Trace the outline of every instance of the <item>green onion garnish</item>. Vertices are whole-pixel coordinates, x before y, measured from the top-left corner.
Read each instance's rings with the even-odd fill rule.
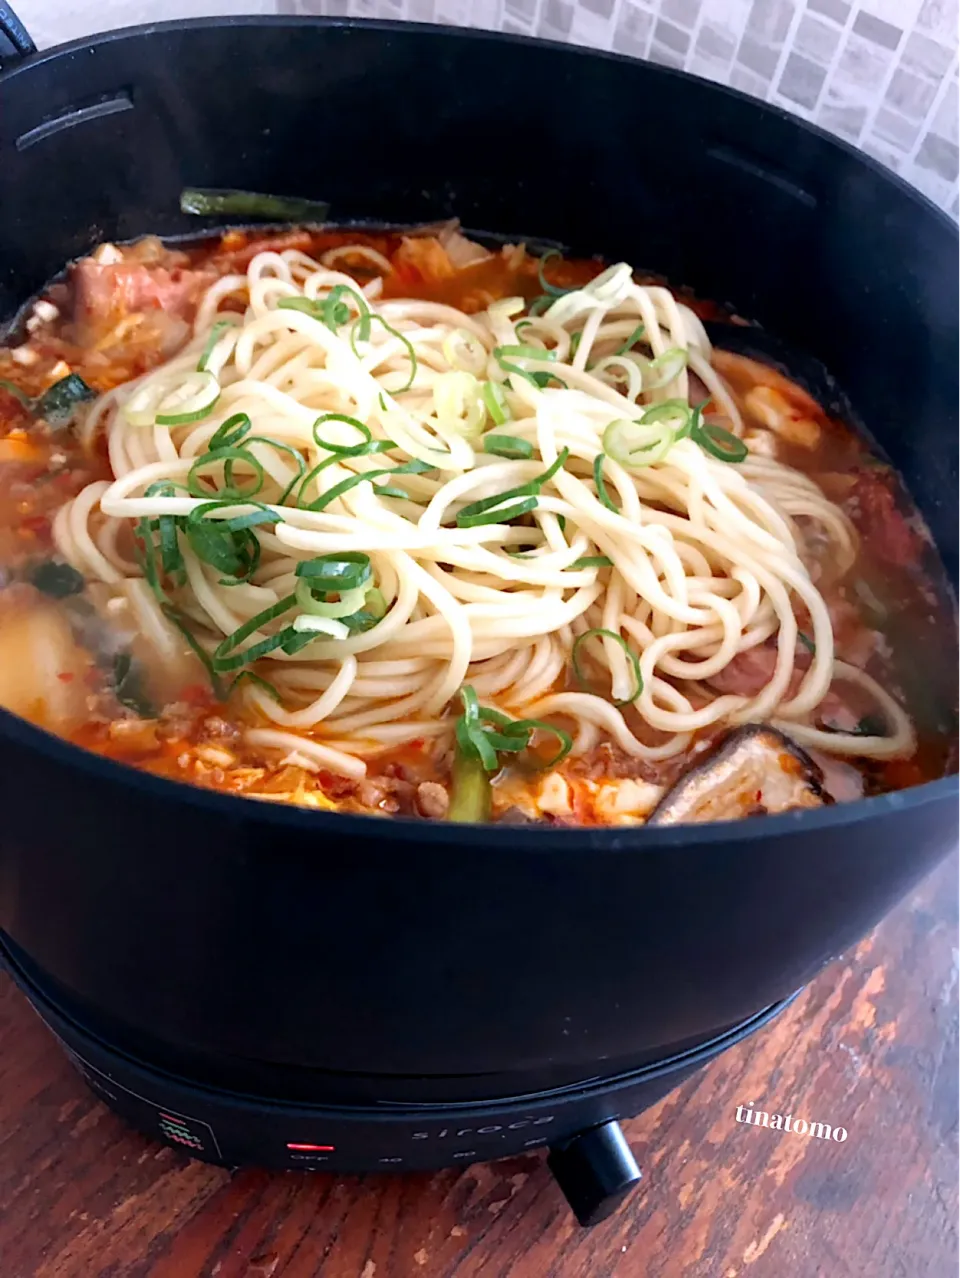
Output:
[[[569,449],[565,447],[560,452],[554,462],[540,475],[526,483],[465,505],[456,517],[457,526],[464,528],[473,527],[509,521],[535,509],[538,503],[537,498],[543,486],[562,468],[569,456]]]
[[[418,371],[418,360],[413,346],[407,337],[391,326],[382,316],[368,312],[357,320],[351,330],[350,342],[353,353],[359,357],[356,347],[356,340],[370,340],[370,325],[372,321],[379,322],[390,335],[398,339],[406,349],[410,362],[410,373],[406,383],[390,394],[398,394],[410,389],[414,382]]]
[[[647,363],[643,371],[643,391],[647,392],[667,385],[678,377],[688,364],[688,353],[684,348],[674,347],[667,350]]]
[[[436,469],[418,459],[414,459],[396,467],[384,469],[378,469],[354,474],[334,485],[315,500],[305,505],[302,500],[304,488],[311,478],[322,466],[314,467],[305,478],[301,486],[297,504],[303,509],[311,511],[321,511],[333,501],[363,482],[372,481],[393,475],[420,474]]]
[[[626,353],[635,343],[641,339],[645,332],[645,325],[641,322],[620,346],[615,350],[614,355],[620,355]]]
[[[538,266],[538,279],[543,293],[553,298],[563,296],[575,290],[571,288],[560,287],[551,284],[546,279],[544,273],[546,263],[554,258],[562,259],[562,254],[557,249],[549,249],[541,256]]]
[[[206,371],[208,362],[214,348],[225,330],[234,326],[231,321],[218,321],[212,326],[199,361],[197,365],[197,371],[201,372]]]
[[[541,389],[548,384],[553,375],[546,372],[529,372],[508,361],[518,358],[531,359],[543,361],[556,361],[556,351],[525,344],[513,344],[493,348],[493,355],[504,372],[522,377]]]
[[[228,418],[215,432],[208,442],[208,450],[216,451],[222,448],[231,448],[242,440],[252,430],[252,424],[248,415],[244,413],[237,413]]]
[[[295,295],[281,297],[277,303],[277,309],[294,310],[309,315],[313,318],[323,321],[322,303],[318,300],[307,298],[303,296]],[[345,307],[348,316],[350,311]]]
[[[578,649],[583,642],[593,637],[608,637],[621,646],[631,663],[636,683],[636,690],[628,699],[612,702],[617,707],[631,704],[643,691],[643,681],[638,657],[630,648],[622,636],[613,631],[602,628],[593,628],[580,635],[575,639],[571,652],[571,660],[575,677],[582,686],[590,690],[590,686],[581,669],[578,656]]]
[[[496,425],[502,425],[508,420],[508,411],[506,399],[503,389],[496,383],[488,381],[482,385],[481,396],[484,404],[491,418]]]
[[[264,625],[283,615],[296,605],[296,595],[289,595],[251,618],[221,642],[215,650],[211,659],[213,670],[218,674],[240,669],[279,649],[291,656],[316,637],[308,631],[298,632],[288,625],[275,634],[239,652],[235,651],[242,642]]]
[[[222,447],[202,453],[194,460],[187,477],[187,484],[191,497],[204,498],[214,495],[208,486],[201,482],[201,471],[204,467],[224,463],[224,487],[218,490],[215,495],[222,498],[232,498],[241,502],[261,492],[265,482],[265,472],[259,461],[243,447]],[[249,486],[241,487],[233,484],[233,462],[244,462],[254,473]]]
[[[313,439],[318,446],[338,456],[353,457],[364,455],[370,451],[369,446],[372,442],[372,434],[368,427],[357,419],[348,415],[337,413],[326,413],[316,419],[312,427]],[[328,421],[343,422],[361,435],[361,442],[353,445],[343,445],[329,441],[318,434],[319,429]],[[390,447],[396,446],[390,443]]]
[[[536,509],[538,504],[537,496],[530,496],[508,505],[502,505],[503,496],[485,500],[497,502],[496,509],[482,510],[476,509],[477,503],[465,508],[458,513],[456,520],[458,527],[468,528],[509,522]]]
[[[718,460],[735,464],[744,461],[748,455],[748,448],[737,436],[717,425],[697,420],[692,426],[691,437],[703,450]]]
[[[533,299],[528,308],[528,315],[532,317],[538,317],[546,312],[553,303],[557,300],[555,296],[548,294],[543,294]]]
[[[610,497],[603,474],[603,468],[606,454],[601,452],[596,455],[593,465],[593,476],[599,500],[608,509],[615,513],[620,513],[620,510]]]
[[[532,458],[534,452],[533,445],[528,441],[512,435],[495,433],[486,436],[483,441],[483,449],[485,453],[509,459],[519,459],[526,460]]]
[[[576,559],[570,566],[571,570],[576,570],[594,567],[613,567],[613,561],[608,557],[604,555],[596,555],[594,556],[586,556]]]
[[[812,654],[816,655],[816,645],[814,641],[802,631],[798,631],[798,639],[807,650]]]
[[[372,578],[371,562],[369,556],[361,552],[344,551],[326,554],[298,563],[294,574],[299,578],[307,581],[313,591],[341,593],[345,591],[360,588],[367,584]]]
[[[572,739],[567,733],[553,725],[540,720],[513,720],[499,711],[480,706],[474,689],[468,685],[460,689],[464,712],[456,722],[455,733],[458,750],[463,757],[479,761],[487,772],[494,772],[500,767],[498,753],[515,754],[527,749],[534,731],[545,731],[555,735],[560,743],[559,752],[544,766],[553,767],[572,749]]]

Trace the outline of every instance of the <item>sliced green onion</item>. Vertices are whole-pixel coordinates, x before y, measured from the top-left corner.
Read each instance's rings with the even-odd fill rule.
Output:
[[[679,346],[668,349],[655,358],[647,362],[643,372],[643,389],[644,393],[666,386],[676,379],[688,365],[688,352]]]
[[[816,645],[814,641],[802,631],[798,631],[798,639],[807,650],[812,654],[816,655]]]
[[[356,349],[356,339],[369,340],[371,321],[379,322],[390,335],[398,339],[406,349],[410,362],[410,373],[406,383],[390,394],[400,394],[409,389],[414,383],[418,369],[418,361],[414,347],[407,337],[392,326],[380,315],[368,311],[366,315],[362,315],[354,325],[351,331],[350,344],[354,354],[359,358],[359,354]]]
[[[295,222],[323,222],[328,218],[330,203],[302,198],[259,193],[234,189],[208,188],[186,188],[180,194],[180,208],[183,213],[204,216],[237,216],[268,220]]]
[[[503,425],[508,420],[508,410],[506,397],[501,386],[496,383],[488,381],[483,384],[481,393],[484,404],[491,418],[496,425]]]
[[[214,651],[211,660],[213,670],[218,674],[241,668],[280,648],[296,650],[305,644],[297,640],[305,638],[307,642],[312,642],[312,635],[300,636],[290,627],[286,627],[278,633],[239,652],[235,651],[243,641],[263,626],[281,616],[296,605],[296,595],[289,595],[251,618],[223,640]]]
[[[562,259],[562,254],[557,249],[549,249],[541,256],[538,266],[538,279],[543,293],[553,298],[563,296],[575,290],[571,288],[560,287],[551,284],[545,279],[544,270],[546,263],[554,258]]]
[[[477,512],[468,514],[462,511],[457,515],[457,526],[463,528],[468,528],[509,522],[536,509],[538,502],[536,496],[531,496],[508,506],[500,506],[496,509],[484,512]]]
[[[353,457],[363,455],[368,451],[368,447],[372,440],[372,434],[368,427],[357,419],[348,415],[336,413],[325,413],[314,421],[312,429],[313,438],[318,446],[339,456]],[[359,444],[351,445],[343,445],[331,442],[319,436],[318,431],[321,426],[328,421],[338,421],[348,425],[362,436],[362,440]]]
[[[156,424],[166,426],[181,425],[202,419],[209,415],[220,396],[220,386],[213,374],[205,371],[192,374],[177,388],[164,398],[158,406],[155,419]]]
[[[570,753],[573,747],[573,739],[568,733],[545,721],[533,719],[526,719],[518,722],[513,726],[521,727],[531,734],[536,731],[548,732],[558,739],[560,746],[558,753],[542,766],[549,768],[554,766]]]
[[[576,559],[570,566],[571,570],[576,570],[590,568],[613,567],[613,561],[608,557],[604,555],[597,555],[595,556],[586,556]]]
[[[213,351],[224,331],[235,326],[231,321],[223,321],[215,322],[211,329],[197,367],[198,372],[206,371],[209,360]]]
[[[330,617],[310,615],[297,616],[291,624],[294,630],[299,633],[308,632],[313,636],[323,634],[335,639],[341,640],[349,637],[350,629],[343,620],[337,620]]]
[[[306,463],[301,453],[294,447],[282,441],[264,436],[249,436],[245,441],[245,448],[255,443],[265,444],[288,455],[294,461],[297,472],[277,498],[277,504],[285,504],[292,491],[303,479],[306,469]]]
[[[667,425],[645,427],[641,421],[617,420],[607,425],[602,437],[603,452],[618,464],[629,467],[647,466],[663,459],[675,441],[675,436]]]
[[[603,435],[603,450],[610,458],[625,466],[648,466],[663,459],[677,440],[689,432],[691,425],[691,411],[686,401],[672,399],[649,406],[637,420],[619,420],[609,424]]]
[[[601,452],[596,455],[593,465],[593,476],[598,498],[605,507],[615,513],[620,513],[620,510],[611,498],[607,489],[603,474],[603,468],[606,455]]]
[[[552,361],[557,359],[556,350],[525,344],[515,344],[495,347],[493,353],[498,362],[502,362],[503,358],[523,358]]]
[[[546,484],[553,476],[561,470],[569,458],[570,452],[568,447],[563,447],[555,460],[538,478],[531,482],[535,483],[539,486]]]
[[[295,570],[296,577],[308,581],[311,588],[317,591],[342,593],[365,585],[373,578],[370,557],[363,552],[343,551],[333,552],[299,562]]]
[[[337,619],[356,613],[364,603],[366,591],[363,587],[343,591],[338,600],[332,601],[316,597],[315,588],[309,580],[301,577],[297,582],[295,589],[296,601],[303,610],[309,614],[327,618]]]
[[[472,779],[472,790],[479,786],[478,766],[487,774],[500,768],[498,753],[517,754],[529,748],[532,735],[539,730],[555,735],[560,743],[558,753],[544,766],[555,766],[572,748],[572,738],[564,731],[545,721],[531,719],[514,720],[494,709],[480,706],[474,689],[468,684],[461,689],[463,713],[455,723],[456,750],[454,766],[455,776],[454,791],[458,789],[456,773],[462,767]],[[459,800],[455,808],[451,803],[451,811],[459,812],[461,808]],[[466,815],[454,816],[450,819],[474,819]],[[475,804],[464,806],[475,812]],[[474,765],[469,770],[466,766],[468,761]]]
[[[379,469],[355,474],[334,485],[313,502],[303,505],[302,498],[304,488],[311,478],[320,467],[316,467],[304,479],[298,498],[298,503],[302,509],[313,511],[321,511],[333,501],[363,482],[372,481],[393,475],[416,474],[425,473],[435,469],[417,458],[399,466],[387,469]]]
[[[483,451],[488,454],[510,459],[521,459],[526,460],[533,457],[534,449],[532,444],[528,441],[513,435],[492,433],[486,436],[483,441]]]
[[[253,530],[257,525],[280,523],[280,517],[276,512],[254,503],[257,510],[223,520],[216,520],[206,517],[214,511],[227,509],[237,504],[233,498],[225,500],[215,500],[194,508],[186,518],[177,521],[197,557],[224,575],[220,584],[235,585],[249,580],[259,565],[261,554],[260,543]]]
[[[276,305],[277,309],[294,310],[308,315],[324,323],[324,317],[322,303],[316,299],[311,299],[298,295],[280,297]]]
[[[174,625],[203,666],[210,680],[214,696],[221,701],[226,701],[230,690],[225,689],[214,667],[210,653],[200,643],[187,623],[187,621],[179,611],[168,603],[162,602],[161,606],[163,614]]]
[[[578,650],[583,642],[594,637],[606,637],[612,639],[621,646],[631,663],[636,683],[636,690],[628,699],[611,702],[618,707],[632,704],[643,691],[643,681],[638,657],[630,648],[622,636],[615,632],[604,628],[593,628],[576,637],[571,652],[571,661],[575,676],[581,685],[589,690],[590,686],[581,669],[578,656]]]
[[[399,487],[391,485],[374,485],[374,491],[378,496],[397,499],[410,500],[410,496],[407,491]]]
[[[377,587],[368,589],[363,608],[355,613],[345,616],[341,620],[351,633],[358,633],[368,630],[378,623],[387,613],[387,602],[381,591]]]
[[[544,314],[557,299],[556,297],[545,293],[533,299],[528,308],[528,315],[535,318]]]
[[[195,371],[187,374],[183,380],[171,387],[169,377],[154,378],[136,390],[126,402],[122,410],[125,418],[132,426],[145,427],[157,424],[174,425],[201,419],[210,413],[219,397],[220,389],[218,382],[209,371],[199,372]]]
[[[569,449],[564,447],[550,467],[539,475],[526,483],[468,504],[458,513],[456,521],[459,527],[472,527],[507,521],[529,512],[537,507],[537,498],[542,488],[565,463],[569,456]],[[517,499],[516,505],[504,505]]]
[[[706,452],[718,460],[728,463],[736,464],[745,460],[748,455],[748,449],[741,439],[725,429],[712,423],[698,422],[691,431],[691,438]]]
[[[266,476],[262,464],[245,447],[222,447],[202,454],[193,461],[187,477],[187,486],[191,496],[204,499],[215,495],[200,482],[200,472],[203,467],[223,462],[224,466],[224,487],[218,490],[216,495],[221,498],[233,498],[237,500],[245,500],[258,494],[264,486]],[[243,462],[254,471],[251,486],[242,488],[233,484],[233,466],[234,462]]]
[[[37,415],[47,421],[50,425],[60,427],[68,424],[73,418],[77,408],[81,403],[95,398],[95,393],[77,373],[71,373],[47,389],[36,402],[35,411]]]
[[[621,355],[625,353],[638,341],[642,338],[645,332],[645,325],[641,322],[620,346],[614,352],[615,355]]]
[[[208,442],[208,451],[216,451],[222,448],[231,448],[241,441],[251,430],[252,424],[248,415],[244,413],[236,413],[223,422]]]
[[[274,685],[264,678],[250,670],[243,670],[236,677],[229,686],[223,699],[226,700],[242,682],[248,681],[267,693],[273,700],[279,703],[282,699],[278,690]]]
[[[515,344],[495,347],[492,354],[504,372],[520,376],[541,389],[552,379],[553,375],[544,371],[532,373],[508,361],[518,358],[531,359],[543,361],[556,361],[556,351],[524,344]]]
[[[671,424],[678,438],[682,438],[684,434],[689,431],[691,419],[693,415],[689,405],[685,400],[675,398],[658,402],[646,408],[640,420],[643,425],[666,423]]]

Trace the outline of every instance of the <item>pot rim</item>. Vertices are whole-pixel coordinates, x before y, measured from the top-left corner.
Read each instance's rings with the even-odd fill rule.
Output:
[[[474,848],[505,842],[510,852],[575,851],[640,853],[691,844],[740,843],[846,827],[950,801],[956,813],[960,787],[956,774],[907,789],[810,810],[799,809],[762,818],[660,827],[553,827],[435,822],[413,818],[318,811],[291,804],[276,804],[240,795],[229,794],[154,775],[80,747],[0,708],[0,740],[33,754],[46,755],[55,762],[89,775],[92,782],[124,785],[155,801],[202,809],[234,822],[243,820],[245,808],[257,823],[298,829],[320,836],[369,838],[381,830],[384,840],[439,845],[454,843]]]
[[[379,828],[387,839],[431,845],[453,842],[476,848],[491,843],[494,829],[512,852],[600,851],[637,853],[694,844],[745,842],[844,827],[949,800],[958,803],[958,776],[952,775],[903,790],[814,810],[799,810],[754,821],[749,820],[669,827],[540,827],[446,824],[401,817],[380,817],[318,811],[227,794],[156,776],[105,757],[58,737],[0,708],[0,739],[111,784],[123,784],[156,800],[205,809],[231,820],[243,820],[242,804],[258,803],[257,823],[292,828],[320,835],[367,836]],[[100,45],[175,31],[197,31],[241,27],[305,27],[382,32],[388,36],[433,38],[538,47],[580,58],[628,63],[649,76],[693,82],[714,94],[731,98],[827,145],[907,197],[942,230],[956,236],[957,228],[949,215],[899,175],[843,139],[810,122],[734,88],[633,56],[505,32],[404,21],[299,15],[240,15],[179,19],[115,28],[35,52],[0,73],[0,86],[9,89],[16,78],[52,60]]]
[[[176,31],[193,31],[241,27],[302,27],[370,31],[406,37],[425,36],[442,39],[507,44],[548,49],[574,57],[629,64],[655,77],[693,82],[715,94],[736,100],[759,112],[826,143],[912,199],[914,203],[936,218],[942,229],[957,235],[957,225],[945,211],[901,176],[848,141],[803,118],[745,92],[680,69],[664,66],[636,56],[537,37],[481,28],[452,26],[411,21],[314,15],[248,14],[174,19],[124,26],[96,33],[31,53],[0,73],[0,86],[8,86],[17,76],[62,55],[71,55],[96,45]]]

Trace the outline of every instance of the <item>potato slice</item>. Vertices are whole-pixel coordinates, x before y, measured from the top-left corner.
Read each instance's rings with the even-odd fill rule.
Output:
[[[90,668],[90,658],[76,642],[66,617],[53,605],[37,604],[5,621],[0,631],[0,706],[53,731],[64,733],[80,725],[86,717],[86,676]]]

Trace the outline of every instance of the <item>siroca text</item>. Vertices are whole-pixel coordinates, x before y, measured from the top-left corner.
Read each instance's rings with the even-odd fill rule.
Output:
[[[757,1126],[768,1127],[773,1130],[780,1130],[802,1136],[808,1136],[842,1143],[847,1140],[848,1130],[841,1126],[833,1127],[829,1124],[809,1121],[792,1115],[772,1114],[752,1108],[752,1101],[744,1105],[738,1105],[735,1114],[736,1121]]]

